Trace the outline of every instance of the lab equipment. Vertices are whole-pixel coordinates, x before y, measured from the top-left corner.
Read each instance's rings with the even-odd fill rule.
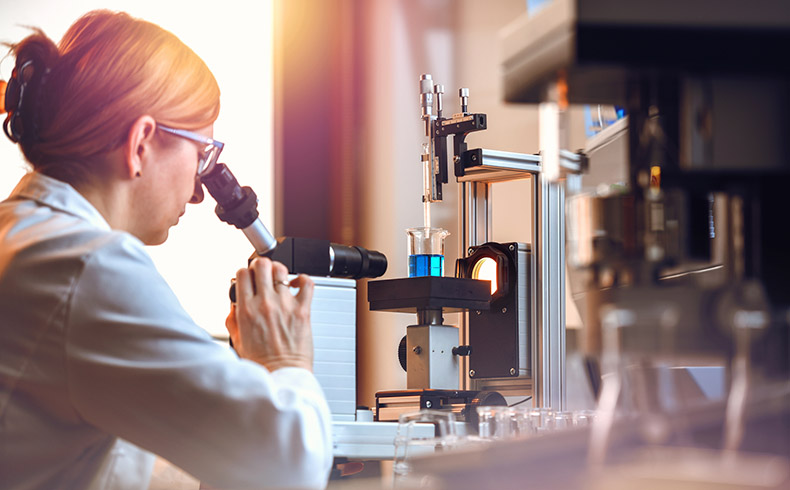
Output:
[[[444,276],[445,241],[445,238],[449,235],[449,231],[439,228],[421,227],[419,228],[410,228],[406,230],[408,238],[408,277],[431,276]]]
[[[480,438],[487,439],[508,439],[514,437],[519,432],[518,421],[513,410],[509,407],[505,406],[482,406],[477,408],[478,420],[478,433]]]
[[[261,256],[265,255],[276,247],[276,240],[260,220],[257,208],[257,194],[248,186],[242,187],[225,164],[217,163],[210,172],[200,178],[202,183],[217,202],[216,211],[217,216],[223,221],[234,226],[242,231],[254,247],[256,253]]]
[[[368,282],[368,294],[371,310],[409,311],[418,313],[418,325],[409,326],[399,348],[401,363],[407,373],[407,391],[377,393],[377,405],[385,398],[387,407],[395,406],[393,395],[427,401],[424,393],[415,393],[410,390],[441,390],[462,388],[455,399],[474,399],[477,393],[494,392],[516,397],[534,396],[537,405],[562,403],[562,380],[564,352],[561,323],[564,296],[551,293],[551,288],[563,283],[562,264],[564,250],[556,232],[564,227],[561,189],[542,177],[542,156],[481,149],[468,149],[465,139],[469,133],[486,129],[487,115],[468,112],[469,89],[459,89],[461,111],[450,118],[443,117],[442,96],[445,88],[437,83],[431,91],[432,77],[426,73],[420,79],[420,99],[427,140],[423,145],[423,162],[427,164],[423,203],[441,201],[441,185],[448,182],[448,136],[452,136],[454,172],[461,191],[461,256],[470,255],[456,263],[456,281],[487,281],[487,292],[478,298],[486,301],[485,307],[477,308],[471,302],[459,302],[463,296],[452,299],[438,282],[433,289],[413,287],[405,280],[402,284],[385,281]],[[489,202],[492,183],[516,179],[531,179],[534,199],[533,218],[535,244],[489,242],[490,229]],[[563,151],[559,157],[562,168],[579,170],[585,166],[584,154]],[[443,324],[443,312],[456,311],[460,308],[473,312],[468,320],[462,316],[460,329]],[[426,237],[425,226],[421,235],[410,231],[410,236]]]
[[[411,462],[416,458],[439,451],[446,451],[457,445],[458,439],[454,413],[447,411],[425,409],[415,412],[401,414],[398,420],[398,429],[395,441],[395,450],[393,472],[395,488],[414,488],[414,484],[409,481],[411,474]],[[426,436],[424,426],[429,426],[433,429]]]
[[[469,347],[459,343],[459,332],[456,326],[444,324],[443,313],[462,311],[467,309],[484,310],[489,308],[490,286],[487,282],[450,277],[423,276],[417,277],[368,281],[368,300],[371,311],[416,312],[418,323],[407,327],[405,341],[402,341],[402,363],[407,373],[407,389],[412,390],[457,390],[459,386],[459,357],[469,355]]]
[[[476,311],[468,318],[469,342],[473,351],[469,357],[469,377],[477,380],[486,378],[531,377],[531,336],[528,298],[530,275],[530,245],[521,243],[498,243],[490,242],[482,245],[470,247],[467,257],[458,259],[457,270],[459,277],[491,281],[491,304],[487,311]]]

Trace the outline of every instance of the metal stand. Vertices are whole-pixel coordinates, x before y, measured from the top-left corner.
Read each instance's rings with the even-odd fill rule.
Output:
[[[565,231],[564,189],[560,184],[549,182],[543,175],[542,156],[487,150],[473,150],[463,176],[459,176],[459,226],[461,238],[459,256],[465,256],[470,246],[479,245],[491,240],[491,185],[495,183],[530,178],[533,201],[531,218],[533,239],[531,259],[531,294],[527,299],[530,303],[532,334],[532,378],[508,379],[501,382],[532,391],[534,405],[563,409],[565,404],[565,280],[564,271]],[[575,170],[580,166],[580,155],[565,151],[559,151],[560,168]],[[497,386],[497,380],[472,380],[466,376],[464,385],[479,389],[482,385]],[[468,320],[462,318],[462,343],[468,342]],[[462,366],[463,371],[468,373],[468,366]],[[462,362],[468,364],[466,358]]]
[[[471,279],[447,277],[426,276],[418,277],[373,281],[368,282],[368,298],[371,311],[391,311],[417,313],[418,325],[407,326],[406,353],[407,389],[459,389],[459,359],[468,354],[468,349],[461,349],[467,344],[459,343],[459,331],[457,327],[443,324],[443,312],[456,312],[468,309],[485,310],[489,309],[490,289],[488,283]]]

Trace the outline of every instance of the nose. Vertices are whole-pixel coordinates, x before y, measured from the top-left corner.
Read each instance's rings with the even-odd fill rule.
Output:
[[[202,202],[204,198],[204,194],[202,184],[199,177],[197,175],[195,178],[195,185],[193,194],[189,202],[193,204],[197,204]]]

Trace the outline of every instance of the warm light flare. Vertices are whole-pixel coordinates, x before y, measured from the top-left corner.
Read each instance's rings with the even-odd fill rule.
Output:
[[[497,262],[493,259],[489,257],[483,257],[473,266],[472,273],[472,279],[487,280],[491,282],[491,293],[492,295],[498,290],[497,275]]]

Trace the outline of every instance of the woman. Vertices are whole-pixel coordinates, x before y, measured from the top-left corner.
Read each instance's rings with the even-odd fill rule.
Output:
[[[187,316],[142,246],[162,243],[189,203],[202,201],[198,174],[215,164],[222,145],[212,139],[212,125],[219,112],[219,89],[206,64],[172,34],[155,25],[120,13],[94,10],[75,22],[57,46],[39,30],[11,48],[17,63],[7,87],[5,132],[20,148],[33,169],[0,206],[0,479],[2,488],[146,488],[155,453],[176,464],[208,485],[223,487],[323,487],[331,464],[331,425],[327,404],[312,372],[312,342],[309,315],[313,284],[303,275],[288,283],[286,267],[262,258],[237,273],[237,306],[232,308],[226,324],[238,354],[217,344]],[[287,286],[300,289],[294,297]]]

